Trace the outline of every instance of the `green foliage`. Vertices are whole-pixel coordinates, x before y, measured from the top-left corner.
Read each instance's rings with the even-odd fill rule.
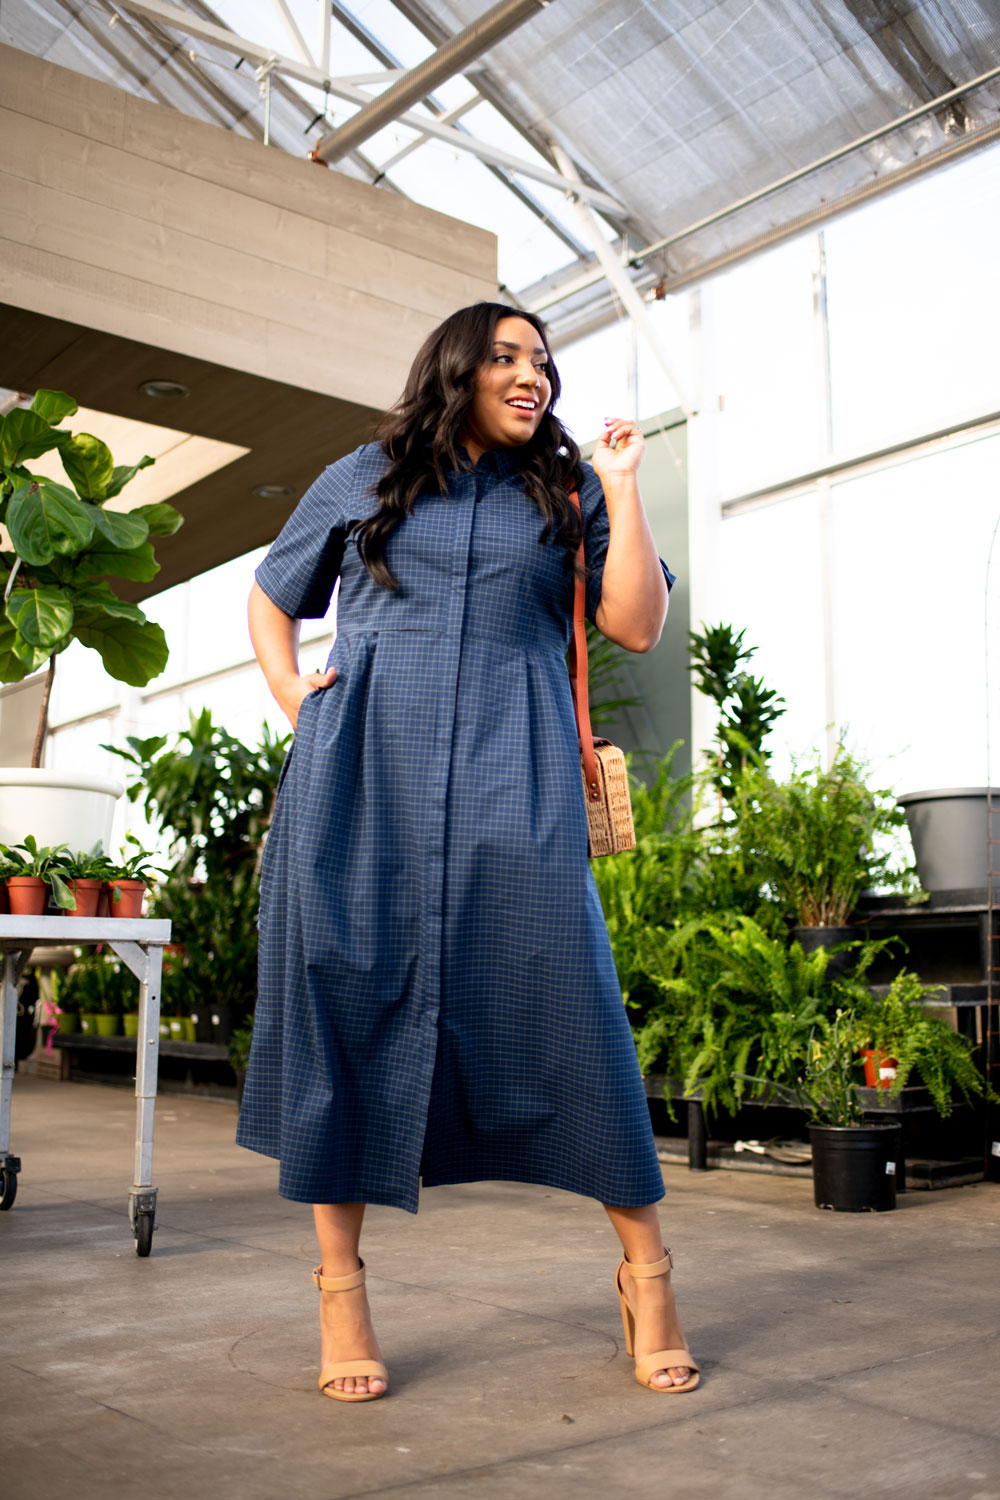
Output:
[[[646,935],[646,970],[662,997],[635,1035],[642,1072],[659,1071],[682,1080],[685,1093],[699,1089],[707,1112],[734,1112],[741,1104],[748,1075],[754,1074],[753,1098],[761,1094],[758,1073],[768,1081],[791,1078],[806,1057],[811,1038],[844,995],[841,981],[828,975],[829,951],[821,948],[807,955],[799,944],[768,931],[751,916],[723,912],[719,917],[694,917],[670,929],[653,930]],[[858,943],[853,983],[857,984],[884,944]]]
[[[168,655],[163,630],[134,605],[118,599],[108,583],[94,581],[112,576],[149,581],[158,570],[148,536],[172,534],[183,519],[167,504],[147,505],[129,513],[104,508],[140,470],[154,461],[146,455],[136,465],[116,466],[105,443],[88,434],[73,434],[54,425],[77,410],[76,402],[62,392],[37,391],[30,410],[15,408],[0,419],[0,525],[5,526],[9,543],[0,553],[0,585],[4,590],[4,606],[0,618],[0,682],[15,682],[57,656],[75,639],[98,652],[113,678],[142,687],[163,670]],[[24,465],[50,451],[58,451],[69,485],[34,475]]]
[[[63,862],[67,877],[74,880],[87,879],[99,879],[105,882],[109,879],[114,868],[111,861],[103,852],[99,842],[89,851],[67,855]]]
[[[138,1001],[138,982],[125,965],[112,953],[77,948],[74,962],[68,970],[54,969],[52,976],[53,998],[62,1011],[115,1015],[136,1009]]]
[[[863,1124],[863,1113],[855,1088],[856,1054],[851,1040],[853,1015],[838,1010],[833,1017],[811,1033],[797,1075],[783,1078],[753,1075],[740,1075],[763,1094],[803,1111],[814,1124],[842,1127]]]
[[[719,715],[716,733],[716,766],[712,778],[721,795],[727,799],[732,797],[736,780],[748,761],[761,761],[767,756],[762,743],[784,711],[784,699],[765,686],[762,678],[751,676],[744,668],[757,649],[743,644],[745,631],[735,632],[731,625],[704,626],[704,634],[689,632],[691,667],[696,687],[716,704]]]
[[[891,791],[870,788],[864,766],[839,745],[830,768],[824,769],[818,760],[806,769],[795,768],[786,782],[776,782],[762,764],[748,764],[740,774],[733,795],[744,851],[779,901],[784,916],[801,926],[840,926],[846,924],[862,890],[882,884],[905,885],[912,872],[895,869],[885,841],[906,823]]]
[[[888,1093],[894,1097],[916,1076],[928,1090],[940,1116],[949,1116],[956,1088],[969,1100],[987,1097],[997,1103],[997,1097],[976,1066],[972,1056],[972,1043],[956,1033],[942,1017],[928,1015],[922,1007],[941,987],[926,985],[909,970],[898,973],[884,997],[867,992],[860,998],[853,1014],[852,1041],[856,1049],[870,1049],[896,1059],[896,1077]]]
[[[126,832],[125,842],[119,849],[120,859],[116,861],[108,860],[107,880],[149,880],[154,873],[166,874],[167,872],[151,864],[154,853],[143,848],[141,842],[133,832]],[[134,852],[128,853],[130,845]]]
[[[257,975],[257,913],[259,902],[259,857],[290,735],[275,735],[265,726],[261,743],[251,748],[214,723],[208,709],[190,717],[189,728],[170,742],[166,736],[127,740],[128,749],[106,746],[127,763],[133,775],[127,793],[133,802],[141,801],[147,817],[169,833],[171,865],[166,881],[154,893],[155,912],[172,920],[172,939],[186,949],[185,961],[177,983],[186,986],[189,1000],[229,1002],[247,1010],[255,1003]]]
[[[15,866],[13,873],[22,877],[35,877],[49,883],[55,903],[64,909],[75,910],[76,900],[71,888],[65,882],[72,877],[69,867],[70,855],[66,844],[39,847],[34,836],[28,834],[21,844],[9,847],[0,845],[4,859]]]
[[[248,1064],[253,1032],[253,1019],[251,1015],[245,1025],[234,1031],[229,1043],[229,1058],[234,1069],[245,1071]]]

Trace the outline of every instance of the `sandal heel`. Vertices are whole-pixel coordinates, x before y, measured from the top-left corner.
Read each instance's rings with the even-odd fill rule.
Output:
[[[663,1394],[678,1394],[695,1389],[701,1380],[699,1370],[687,1347],[658,1351],[636,1361],[635,1378],[643,1386]],[[635,1316],[622,1285],[622,1273],[626,1266],[633,1277],[644,1278],[669,1275],[671,1268],[671,1253],[666,1250],[663,1260],[645,1265],[632,1264],[623,1258],[615,1275],[614,1284],[620,1302],[627,1355],[633,1356],[635,1337]],[[652,1377],[657,1371],[680,1367],[693,1372],[683,1384],[664,1386],[651,1384]]]

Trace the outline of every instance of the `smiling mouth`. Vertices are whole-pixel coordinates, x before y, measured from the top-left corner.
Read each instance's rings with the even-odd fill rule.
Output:
[[[523,411],[528,414],[534,413],[537,409],[537,403],[526,399],[517,398],[506,401],[506,404],[513,409],[519,411]]]

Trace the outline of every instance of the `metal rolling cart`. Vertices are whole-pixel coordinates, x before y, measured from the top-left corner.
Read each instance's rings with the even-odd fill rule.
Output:
[[[159,1049],[159,1027],[163,946],[170,941],[170,920],[52,916],[31,917],[0,915],[0,950],[3,956],[3,973],[0,991],[0,1031],[2,1035],[2,1074],[0,1078],[0,1210],[14,1205],[21,1162],[10,1150],[10,1116],[15,1063],[15,1036],[18,982],[36,947],[106,944],[140,981],[135,1092],[137,1102],[134,1175],[128,1198],[128,1214],[138,1256],[149,1256],[155,1224],[157,1190],[152,1183],[152,1160]]]

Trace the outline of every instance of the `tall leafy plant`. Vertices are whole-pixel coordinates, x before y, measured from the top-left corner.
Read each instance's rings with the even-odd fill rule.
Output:
[[[59,391],[39,390],[29,408],[15,407],[0,418],[0,525],[5,526],[8,543],[0,549],[0,586],[4,594],[0,617],[0,682],[15,682],[49,663],[32,763],[40,766],[56,657],[75,639],[98,652],[111,677],[141,687],[162,671],[169,655],[163,631],[135,604],[118,597],[108,578],[147,582],[159,571],[150,537],[171,535],[183,522],[177,510],[164,503],[143,505],[127,512],[108,507],[138,472],[154,462],[148,455],[132,465],[116,465],[107,446],[96,437],[57,426],[78,410],[73,398]],[[49,451],[58,453],[68,485],[32,472],[28,465]]]
[[[187,950],[181,978],[190,991],[202,999],[251,1010],[257,992],[257,912],[259,896],[259,856],[270,818],[276,789],[290,736],[272,734],[266,725],[259,745],[248,746],[214,722],[209,709],[191,715],[188,729],[176,737],[128,738],[127,748],[106,746],[126,762],[132,774],[127,794],[133,802],[141,802],[147,817],[168,832],[172,867],[156,894],[156,908],[171,919],[173,938]]]
[[[906,889],[913,886],[911,869],[898,867],[891,840],[906,824],[892,791],[872,787],[866,766],[839,744],[830,767],[824,768],[819,760],[805,767],[796,766],[784,782],[774,780],[764,766],[748,766],[739,781],[740,816],[750,855],[776,895],[786,916],[801,927],[840,926],[847,922],[862,890],[883,885]]]
[[[697,689],[713,701],[718,709],[714,779],[721,797],[732,798],[736,779],[748,761],[762,761],[766,756],[764,740],[785,710],[783,698],[766,686],[762,678],[751,675],[745,668],[757,649],[744,644],[745,629],[736,633],[731,625],[704,626],[704,633],[689,632],[691,668]]]

